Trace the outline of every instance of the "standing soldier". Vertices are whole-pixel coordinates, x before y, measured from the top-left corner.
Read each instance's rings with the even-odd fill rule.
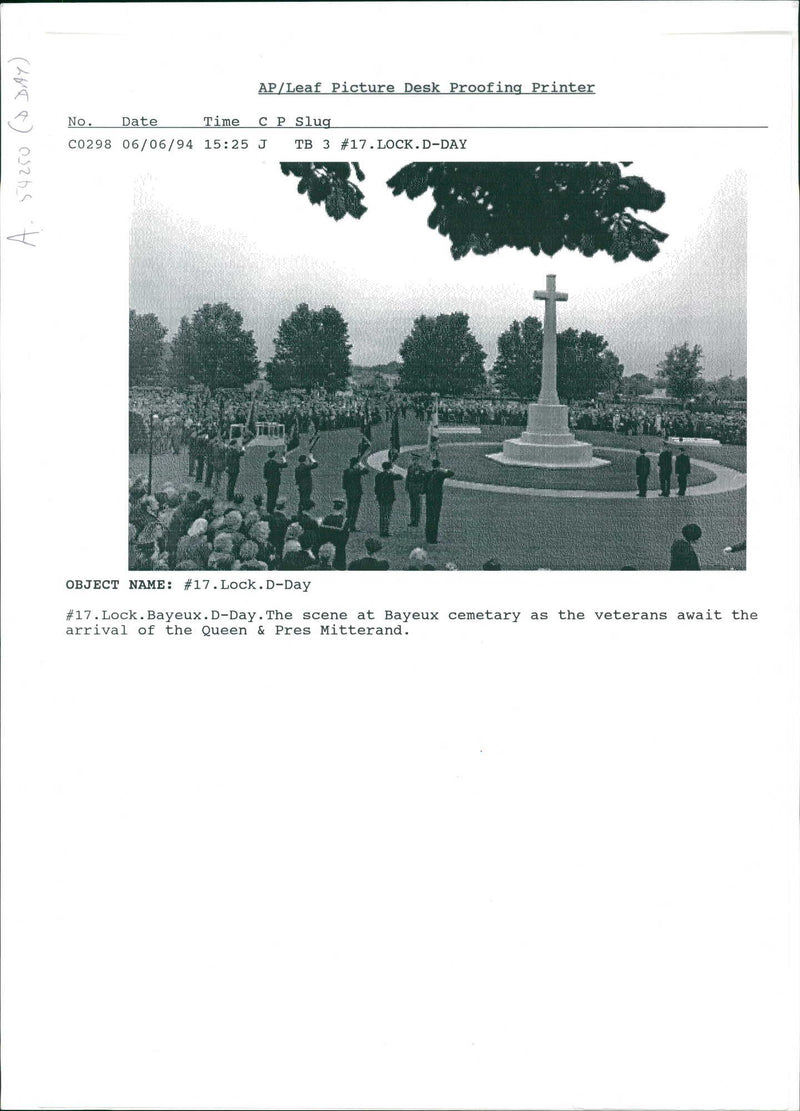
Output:
[[[638,497],[647,497],[648,482],[651,466],[644,447],[642,447],[639,454],[636,459],[635,467],[638,489]]]
[[[229,445],[226,451],[226,461],[225,466],[228,478],[227,483],[227,498],[229,501],[233,499],[239,475],[241,460],[245,451],[240,441],[232,440]]]
[[[213,472],[212,455],[215,432],[213,426],[209,425],[206,429],[202,446],[202,456],[205,469],[205,477],[204,484],[210,485]]]
[[[179,415],[175,415],[171,418],[169,433],[170,442],[173,454],[178,455],[180,454],[184,433],[183,422]]]
[[[200,430],[198,426],[194,426],[189,429],[188,440],[188,471],[190,476],[194,475],[196,469],[197,451],[197,443]]]
[[[227,451],[225,443],[221,436],[218,433],[215,437],[211,446],[211,455],[213,486],[214,493],[218,493],[226,467],[227,457]],[[210,484],[207,476],[206,485]]]
[[[312,499],[313,479],[312,472],[319,464],[310,453],[308,457],[304,454],[299,456],[297,465],[295,469],[295,482],[298,488],[299,500],[299,509],[303,511],[312,508],[314,503]]]
[[[374,485],[375,495],[379,509],[379,535],[387,538],[390,534],[390,521],[395,499],[395,482],[402,482],[402,476],[398,473],[393,471],[391,462],[387,461],[382,464],[382,470],[376,476]]]
[[[197,466],[195,478],[197,483],[203,483],[204,471],[208,461],[210,466],[209,455],[210,446],[209,442],[210,438],[207,431],[204,427],[198,434],[196,445],[196,450]]]
[[[662,450],[658,457],[658,462],[659,478],[661,490],[660,496],[665,497],[669,497],[671,488],[671,479],[673,467],[673,457],[666,441],[664,441]]]
[[[362,464],[358,455],[350,458],[348,467],[343,471],[342,484],[345,494],[347,506],[347,524],[349,532],[357,532],[356,525],[363,493],[362,482],[369,469],[366,465]]]
[[[675,472],[677,479],[679,496],[685,496],[688,477],[691,471],[690,460],[685,448],[681,447],[678,455],[675,461]]]
[[[269,515],[274,511],[278,498],[282,475],[282,470],[286,469],[287,463],[285,456],[279,461],[276,457],[276,450],[270,450],[263,469],[263,475],[267,488],[267,497],[266,510]]]
[[[443,488],[445,480],[454,476],[454,471],[442,469],[440,459],[433,459],[426,481],[426,542],[431,543],[438,543],[438,530],[443,498]]]
[[[412,452],[412,461],[408,468],[405,483],[405,488],[409,499],[410,511],[409,527],[416,527],[420,524],[422,501],[426,486],[427,474],[428,473],[420,461],[420,455]]]

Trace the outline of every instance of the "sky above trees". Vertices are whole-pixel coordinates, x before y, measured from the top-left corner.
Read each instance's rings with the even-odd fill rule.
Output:
[[[244,327],[253,330],[262,362],[271,359],[279,322],[303,301],[315,309],[335,305],[348,323],[355,365],[391,362],[419,314],[468,312],[470,329],[487,353],[487,367],[494,363],[498,336],[515,320],[540,313],[532,294],[552,271],[570,299],[559,307],[558,328],[588,329],[604,335],[628,372],[652,375],[668,349],[682,341],[703,346],[705,377],[746,374],[745,175],[734,166],[709,157],[708,163],[642,160],[628,168],[667,194],[665,204],[651,220],[670,235],[655,260],[614,262],[602,254],[589,259],[563,249],[551,258],[506,248],[486,257],[451,258],[448,241],[426,225],[432,198],[393,197],[385,183],[405,162],[364,161],[366,214],[359,220],[334,221],[296,192],[296,183],[271,162],[236,176],[234,192],[226,193],[217,174],[206,178],[170,167],[169,176],[143,179],[137,191],[131,231],[130,306],[141,313],[154,312],[173,334],[181,317],[206,301],[227,301],[244,315]]]

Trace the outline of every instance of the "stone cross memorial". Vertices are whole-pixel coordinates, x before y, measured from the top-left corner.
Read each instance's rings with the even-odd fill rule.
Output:
[[[502,453],[493,454],[488,457],[504,465],[552,468],[590,468],[604,465],[609,461],[593,458],[591,444],[578,441],[568,427],[568,406],[560,404],[557,389],[557,347],[556,302],[567,300],[568,294],[556,291],[556,275],[547,275],[545,291],[534,292],[534,299],[545,301],[541,387],[538,400],[528,406],[527,430],[518,438],[505,440]]]

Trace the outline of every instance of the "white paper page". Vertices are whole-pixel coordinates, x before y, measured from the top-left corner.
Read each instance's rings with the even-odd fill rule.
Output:
[[[796,5],[787,3],[97,4],[4,6],[2,255],[4,696],[3,787],[4,1108],[798,1108],[798,788]],[[298,553],[250,530],[266,512],[268,451],[288,452],[279,494],[297,516],[296,465],[312,446],[312,517],[336,516],[350,454],[364,461],[357,532],[317,532],[301,521]],[[388,561],[384,578],[318,574],[320,540],[333,537],[333,559]],[[437,479],[425,476],[417,523],[407,480],[413,453],[448,472],[436,534]],[[355,211],[313,203],[297,189],[310,165]],[[374,484],[391,452],[396,500],[382,521]],[[687,386],[658,374],[683,360],[701,373]],[[670,453],[670,498],[660,497],[659,453]],[[706,572],[687,581],[667,574],[672,560]],[[646,499],[636,489],[639,451],[650,464]],[[683,447],[691,462],[684,495],[675,462]],[[202,306],[231,306],[214,320],[204,331]],[[424,580],[400,573],[414,566],[445,572]],[[351,348],[324,345],[339,323]]]

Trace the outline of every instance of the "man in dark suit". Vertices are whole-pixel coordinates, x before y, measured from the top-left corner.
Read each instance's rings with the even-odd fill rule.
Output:
[[[350,533],[357,531],[356,525],[363,493],[362,484],[363,477],[368,473],[368,467],[362,464],[359,457],[350,457],[349,466],[343,471],[342,484],[345,494],[347,505],[347,523]]]
[[[390,533],[390,521],[395,499],[395,484],[402,481],[402,476],[393,470],[391,462],[387,461],[382,464],[382,470],[376,475],[374,487],[375,495],[379,509],[379,533],[381,537],[388,537]]]
[[[389,563],[385,560],[379,560],[375,558],[376,553],[381,550],[381,544],[376,538],[367,538],[365,541],[365,547],[368,555],[350,563],[349,570],[364,571],[384,571],[389,569]]]
[[[675,460],[675,472],[677,479],[679,496],[685,496],[688,478],[691,470],[690,459],[685,448],[681,447],[678,455]]]
[[[196,467],[195,480],[198,484],[203,482],[204,470],[206,464],[210,438],[208,432],[203,428],[198,434],[195,445]]]
[[[263,468],[263,475],[267,488],[267,499],[266,508],[268,513],[272,513],[277,503],[283,470],[288,466],[285,456],[279,461],[276,457],[276,450],[270,450]]]
[[[226,492],[227,498],[230,502],[234,498],[236,485],[239,476],[241,461],[245,451],[240,441],[232,440],[229,444],[226,450],[226,458],[225,467],[227,475],[227,488]]]
[[[324,517],[318,530],[317,543],[317,552],[324,543],[330,543],[334,545],[335,553],[333,564],[334,569],[341,570],[346,570],[346,548],[349,536],[349,531],[347,519],[345,512],[345,500],[336,498],[333,503],[333,511]]]
[[[443,488],[445,480],[454,476],[453,471],[442,468],[439,459],[434,459],[427,475],[425,492],[426,498],[426,519],[425,523],[426,539],[427,543],[438,543],[438,532],[443,496]]]
[[[639,454],[636,459],[635,468],[638,490],[638,497],[647,497],[648,480],[651,468],[650,460],[647,456],[645,448],[642,447]]]
[[[267,516],[269,527],[269,541],[279,558],[282,552],[285,538],[290,522],[289,518],[285,511],[286,503],[284,499],[279,499],[273,512]]]
[[[295,469],[295,482],[298,489],[300,510],[307,510],[313,507],[312,493],[313,483],[312,471],[319,465],[312,455],[299,455],[298,463]]]
[[[427,472],[420,461],[420,456],[416,453],[412,453],[412,459],[406,475],[405,488],[409,498],[410,516],[409,527],[416,527],[420,524],[422,501],[426,486]]]
[[[658,457],[658,461],[659,479],[661,490],[660,496],[669,497],[671,489],[671,479],[673,468],[673,457],[666,441],[664,441],[662,449]]]

